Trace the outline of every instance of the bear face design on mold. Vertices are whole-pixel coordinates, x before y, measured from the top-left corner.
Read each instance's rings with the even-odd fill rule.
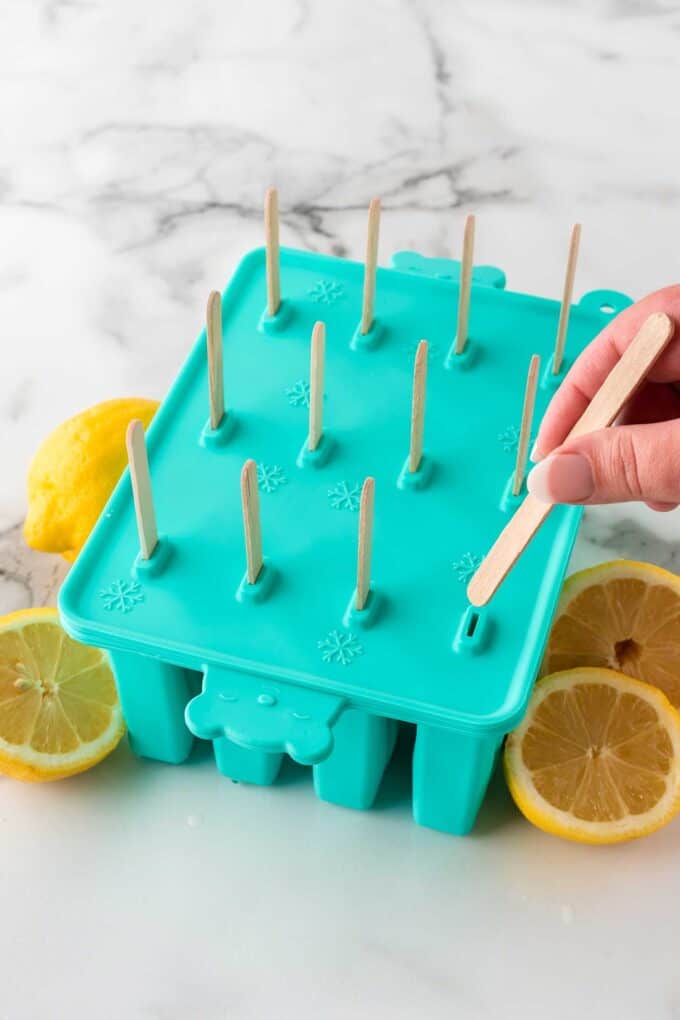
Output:
[[[252,677],[235,675],[224,669],[208,667],[203,692],[188,703],[186,710],[186,722],[192,733],[200,738],[214,740],[226,738],[245,748],[268,753],[287,753],[300,764],[314,764],[326,758],[333,746],[331,726],[345,703],[341,698],[288,684],[256,681]]]
[[[393,268],[399,271],[429,276],[444,280],[449,280],[457,283],[460,279],[460,261],[446,258],[429,258],[412,251],[399,251],[392,256],[390,264]],[[472,284],[504,289],[506,281],[505,272],[493,266],[474,266],[472,276]]]

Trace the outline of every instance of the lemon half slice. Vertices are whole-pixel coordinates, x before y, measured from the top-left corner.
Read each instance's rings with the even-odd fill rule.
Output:
[[[542,669],[543,675],[574,667],[608,667],[656,686],[665,693],[674,706],[680,707],[680,577],[650,564],[622,560],[606,563],[574,574],[566,581],[548,643]]]
[[[671,819],[680,808],[680,715],[660,691],[644,683],[608,669],[584,668],[557,672],[538,681],[522,724],[507,739],[504,758],[506,776],[513,799],[526,817],[544,831],[583,843],[614,843],[636,838],[655,831]]]
[[[123,735],[124,726],[112,672],[104,651],[76,643],[62,630],[56,609],[22,610],[0,619],[0,772],[21,780],[38,781],[59,779],[88,769],[112,751]]]

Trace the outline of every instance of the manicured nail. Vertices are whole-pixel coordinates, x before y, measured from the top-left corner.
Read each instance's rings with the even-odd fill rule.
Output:
[[[538,463],[541,459],[541,455],[537,451],[537,442],[534,443],[529,454],[529,460],[533,463]]]
[[[590,464],[587,458],[579,454],[564,453],[549,456],[532,469],[527,478],[528,491],[539,500],[546,503],[582,503],[594,494],[594,481]]]

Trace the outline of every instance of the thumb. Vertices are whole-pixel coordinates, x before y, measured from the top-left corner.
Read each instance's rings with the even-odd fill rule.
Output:
[[[616,427],[605,429],[567,441],[532,470],[527,477],[528,490],[539,500],[550,503],[595,504],[642,500],[658,509],[671,509],[680,502],[680,419],[658,423]]]

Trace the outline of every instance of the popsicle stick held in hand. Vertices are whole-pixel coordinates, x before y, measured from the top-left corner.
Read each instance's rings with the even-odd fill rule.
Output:
[[[276,189],[270,187],[265,194],[264,213],[266,256],[267,293],[267,314],[273,317],[278,311],[281,299],[280,292],[280,263],[278,194]]]
[[[219,292],[213,290],[209,296],[207,308],[207,324],[206,329],[208,368],[210,411],[210,425],[213,430],[217,429],[224,415],[223,358],[222,329],[222,315],[221,296]]]
[[[323,392],[324,382],[325,346],[325,324],[319,321],[315,325],[312,333],[310,363],[310,395],[309,418],[308,450],[312,451],[316,450],[320,441],[322,433]]]
[[[553,374],[558,374],[562,366],[573,293],[573,288],[581,234],[581,224],[575,224],[571,233],[567,265],[557,333],[555,343],[552,370]]]
[[[519,495],[525,478],[528,450],[532,427],[540,360],[538,354],[531,357],[526,383],[522,415],[512,490],[514,496]]]
[[[647,318],[639,331],[599,389],[565,441],[609,426],[642,382],[649,371],[672,338],[673,324],[669,317],[662,313],[655,313]],[[529,494],[499,536],[468,585],[467,594],[472,605],[481,606],[488,602],[533,536],[552,509],[552,505],[540,502]]]
[[[457,327],[455,343],[455,355],[463,354],[468,338],[468,328],[472,277],[474,253],[475,216],[471,214],[466,217],[464,229],[463,246],[460,275]]]
[[[362,312],[360,331],[362,336],[367,334],[373,324],[378,250],[380,218],[380,199],[374,197],[369,204],[366,258],[365,267]]]
[[[410,447],[409,452],[409,470],[412,474],[417,471],[422,459],[427,368],[428,344],[426,340],[421,340],[416,351],[414,367],[411,417]]]
[[[158,542],[158,538],[143,422],[134,418],[129,424],[126,435],[126,442],[137,526],[139,536],[141,557],[144,561],[150,559]]]
[[[263,565],[261,527],[259,505],[259,497],[256,462],[250,458],[244,464],[241,475],[241,493],[247,568],[247,580],[249,584],[254,584],[257,580]]]
[[[370,589],[370,585],[374,508],[374,501],[375,479],[369,476],[365,481],[362,489],[360,505],[356,595],[355,607],[360,611],[365,608]]]

